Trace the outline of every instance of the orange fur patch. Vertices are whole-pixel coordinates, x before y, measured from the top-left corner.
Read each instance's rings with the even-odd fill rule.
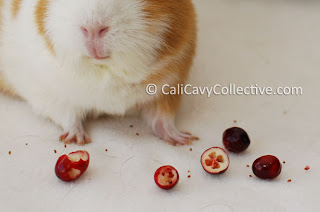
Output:
[[[164,1],[154,0],[141,0],[146,4],[144,10],[147,15],[146,18],[152,20],[148,31],[157,33],[157,29],[152,28],[152,22],[158,20],[169,19],[169,29],[164,36],[165,43],[158,53],[158,61],[164,60],[168,58],[177,58],[172,61],[163,69],[148,77],[143,83],[145,85],[152,83],[162,86],[164,84],[168,84],[173,87],[177,87],[178,84],[184,84],[188,77],[192,64],[195,53],[197,36],[196,16],[193,4],[191,0],[185,0],[181,1],[175,0],[168,0]],[[160,94],[154,102],[144,106],[147,108],[152,108],[164,115],[174,115],[178,110],[181,100],[181,95],[164,95]]]
[[[47,18],[47,14],[49,3],[49,1],[47,0],[39,0],[36,6],[35,13],[35,18],[38,30],[38,32],[44,39],[46,43],[47,47],[51,53],[55,55],[55,51],[54,50],[53,45],[48,36],[45,27],[45,19]]]
[[[20,10],[21,6],[22,0],[13,0],[12,3],[12,16],[13,18],[17,17],[18,14]]]
[[[165,36],[165,44],[166,44],[160,52],[160,57],[163,57],[176,54],[189,42],[194,42],[196,37],[196,17],[193,5],[191,0],[182,0],[184,1],[170,0],[163,1],[155,0],[142,0],[146,4],[143,10],[147,15],[146,18],[151,20],[151,25],[150,23],[149,30],[153,32],[157,30],[152,27],[152,22],[165,19],[169,19],[169,29]]]

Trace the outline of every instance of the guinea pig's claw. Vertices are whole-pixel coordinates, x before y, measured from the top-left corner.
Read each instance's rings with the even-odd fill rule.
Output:
[[[195,136],[194,137],[191,133],[185,132],[181,132],[175,127],[174,122],[175,121],[169,120],[160,120],[162,119],[155,121],[153,126],[152,127],[153,130],[155,135],[156,135],[160,138],[168,142],[173,145],[188,145],[192,144],[193,141],[195,141],[199,140],[199,138]]]
[[[61,135],[60,134],[59,140],[61,141],[65,141],[68,136],[69,133],[65,133]]]
[[[91,143],[91,140],[88,135],[84,132],[70,132],[72,131],[64,133],[60,137],[60,141],[64,142],[66,144],[75,143],[79,145],[83,145],[89,143]]]
[[[166,137],[164,140],[170,143],[175,146],[178,145],[191,145],[193,141],[195,141],[199,140],[199,138],[189,133],[185,133],[179,132],[178,134]]]

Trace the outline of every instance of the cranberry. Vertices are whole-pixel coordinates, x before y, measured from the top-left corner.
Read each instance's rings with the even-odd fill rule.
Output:
[[[262,179],[272,179],[277,177],[281,172],[281,164],[278,158],[274,156],[270,155],[266,155],[266,156],[259,157],[259,158],[255,160],[252,166],[253,173],[258,177]]]
[[[168,190],[172,188],[177,184],[179,180],[179,176],[178,172],[174,167],[167,165],[168,166],[163,166],[157,169],[154,175],[154,179],[156,184],[161,188],[165,190]]]
[[[250,140],[248,134],[242,129],[237,127],[233,127],[226,130],[223,135],[223,143],[226,149],[232,152],[237,153],[245,151],[249,146],[250,144]]]
[[[86,170],[89,164],[89,155],[87,151],[75,151],[77,152],[73,152],[68,155],[62,155],[58,160],[56,164],[55,169],[56,176],[60,179],[64,181],[71,181],[75,180],[81,176]]]
[[[201,164],[204,170],[209,173],[212,174],[219,174],[224,172],[228,169],[230,162],[228,155],[222,148],[218,147],[213,147],[208,149],[202,154],[201,159]]]

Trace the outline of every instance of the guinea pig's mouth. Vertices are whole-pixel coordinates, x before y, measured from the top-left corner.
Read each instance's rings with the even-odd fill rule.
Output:
[[[103,65],[107,63],[108,63],[109,59],[111,58],[109,54],[108,56],[101,57],[97,56],[83,56],[83,60],[89,63],[99,65]]]
[[[82,58],[89,62],[96,64],[102,64],[106,63],[106,62],[110,57],[110,55],[101,57],[96,55],[97,56],[85,56]]]
[[[105,60],[110,58],[110,56],[101,57],[97,56],[96,56],[92,58],[95,58],[93,59],[100,60]]]

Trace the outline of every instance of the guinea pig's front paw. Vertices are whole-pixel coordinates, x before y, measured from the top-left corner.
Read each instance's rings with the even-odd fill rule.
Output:
[[[192,144],[193,141],[199,140],[199,138],[195,136],[194,136],[190,133],[185,132],[181,132],[178,130],[176,128],[172,122],[160,121],[159,121],[153,126],[153,130],[155,134],[156,135],[160,138],[174,145],[187,145]]]
[[[83,145],[91,142],[91,140],[87,134],[84,130],[85,129],[73,129],[66,132],[60,136],[60,141],[62,141],[67,144],[71,143],[75,143],[79,145]]]
[[[181,132],[178,131],[176,134],[171,134],[171,137],[169,132],[169,136],[165,137],[164,140],[174,145],[188,145],[192,144],[193,141],[195,141],[199,140],[199,137],[193,136],[191,133]]]

